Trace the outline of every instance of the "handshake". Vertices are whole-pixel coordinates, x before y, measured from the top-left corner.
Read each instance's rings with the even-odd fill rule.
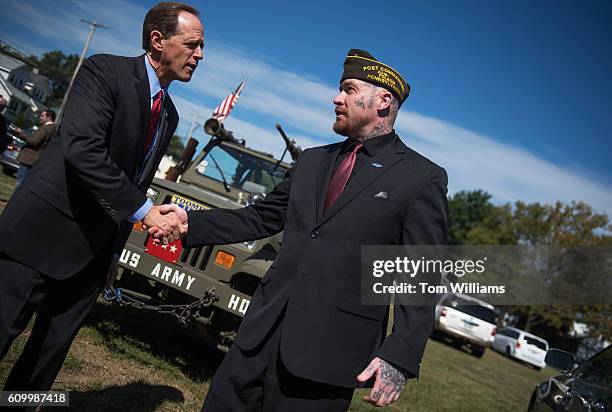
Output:
[[[153,242],[157,244],[167,244],[179,239],[186,235],[188,228],[187,220],[188,218],[185,210],[175,204],[165,204],[158,206],[153,206],[142,221],[144,229],[148,230],[149,234],[153,237]]]

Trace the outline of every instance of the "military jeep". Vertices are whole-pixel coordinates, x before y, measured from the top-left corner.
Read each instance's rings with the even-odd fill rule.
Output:
[[[106,290],[106,300],[169,314],[222,351],[229,350],[241,320],[260,281],[278,252],[282,234],[256,241],[227,245],[214,245],[183,249],[180,240],[169,245],[155,245],[143,228],[136,223],[119,260],[120,271],[113,288]],[[272,155],[251,149],[214,119],[209,119],[205,125],[205,131],[212,136],[201,152],[192,160],[196,142],[192,138],[177,169],[171,170],[166,180],[155,178],[146,195],[156,204],[174,203],[187,210],[218,208],[241,208],[261,199],[282,180],[292,164],[282,161],[288,151],[296,161],[301,151],[277,126],[288,148],[280,159],[275,159]]]

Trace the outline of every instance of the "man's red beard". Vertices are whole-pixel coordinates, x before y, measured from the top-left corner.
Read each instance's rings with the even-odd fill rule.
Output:
[[[333,123],[332,127],[335,133],[342,135],[347,136],[348,130],[348,121],[347,117],[345,113],[340,113],[336,112],[336,115],[342,115],[341,119],[337,120]]]

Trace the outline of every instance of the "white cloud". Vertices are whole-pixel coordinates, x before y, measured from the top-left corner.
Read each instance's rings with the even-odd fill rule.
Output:
[[[585,177],[575,170],[560,167],[551,162],[538,157],[524,149],[500,143],[490,138],[437,119],[410,112],[400,113],[396,127],[406,143],[446,168],[449,174],[449,188],[453,191],[468,189],[484,189],[493,194],[497,201],[537,201],[550,203],[560,200],[566,202],[575,201],[585,201],[599,211],[612,215],[612,188],[605,184]]]

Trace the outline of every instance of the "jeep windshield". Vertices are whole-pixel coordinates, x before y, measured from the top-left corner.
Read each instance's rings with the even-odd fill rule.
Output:
[[[283,180],[288,170],[272,158],[268,160],[255,156],[245,151],[224,145],[217,145],[212,147],[196,167],[196,170],[199,174],[246,192],[259,192],[265,195],[271,192],[274,187]]]

